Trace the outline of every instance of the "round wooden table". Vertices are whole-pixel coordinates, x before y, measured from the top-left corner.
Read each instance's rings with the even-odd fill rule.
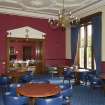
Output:
[[[11,77],[13,81],[14,82],[18,82],[20,78],[21,77],[27,73],[26,71],[11,71],[6,73],[3,75]]]
[[[20,96],[21,95],[25,96],[30,97],[31,101],[31,104],[34,105],[35,104],[34,100],[35,102],[35,98],[43,97],[47,97],[52,96],[59,94],[61,90],[60,87],[54,84],[42,83],[28,83],[24,85],[22,85],[22,86],[17,88],[17,92]]]

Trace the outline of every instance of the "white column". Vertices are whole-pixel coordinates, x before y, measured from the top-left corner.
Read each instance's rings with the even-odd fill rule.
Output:
[[[66,50],[65,48],[66,52],[65,58],[67,59],[71,59],[71,30],[70,26],[66,28],[65,35],[65,46]]]
[[[103,61],[105,61],[105,5],[102,9],[102,41],[101,42],[102,46],[101,50],[102,48],[101,53],[102,54],[101,57],[102,55],[101,59]]]

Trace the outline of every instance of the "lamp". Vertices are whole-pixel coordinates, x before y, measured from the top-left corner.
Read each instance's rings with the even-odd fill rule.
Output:
[[[59,19],[49,18],[48,22],[51,27],[55,28],[59,27],[66,28],[67,26],[79,23],[79,19],[76,17],[72,15],[70,10],[65,8],[64,5],[64,0],[63,1],[62,9],[60,11],[59,9],[58,18]]]

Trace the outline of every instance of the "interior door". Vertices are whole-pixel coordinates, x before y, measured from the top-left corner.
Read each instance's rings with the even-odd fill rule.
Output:
[[[30,60],[32,57],[32,47],[23,47],[23,60]]]

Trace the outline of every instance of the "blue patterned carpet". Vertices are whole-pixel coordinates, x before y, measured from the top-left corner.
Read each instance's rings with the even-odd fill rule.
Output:
[[[4,105],[2,94],[3,94],[1,90],[1,87],[0,90],[0,105]]]
[[[100,88],[93,89],[88,86],[73,86],[73,94],[71,100],[71,105],[105,105],[105,94],[104,94],[102,89]],[[0,88],[0,105],[5,105],[3,103],[3,99],[2,94],[3,94]],[[62,82],[62,78],[58,79],[53,78],[53,80],[51,78],[50,81],[55,82],[53,81],[61,82]]]
[[[93,89],[87,86],[74,86],[73,89],[73,96],[71,100],[71,105],[105,105],[105,96],[102,90],[102,89],[99,88]]]

